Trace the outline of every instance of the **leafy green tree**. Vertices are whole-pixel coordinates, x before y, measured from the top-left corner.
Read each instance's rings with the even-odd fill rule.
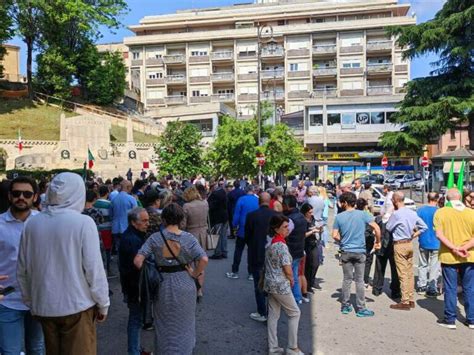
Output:
[[[192,176],[202,172],[202,167],[205,165],[203,159],[203,151],[201,145],[202,135],[194,125],[177,121],[168,123],[165,130],[158,140],[157,146],[155,150],[158,157],[156,163],[161,174],[172,174],[183,178]]]
[[[240,177],[244,175],[254,175],[257,171],[256,161],[257,123],[255,119],[244,121],[228,116],[221,117],[217,132],[217,135],[208,152],[208,160],[213,162],[213,169],[217,175],[222,175],[234,177]]]
[[[3,58],[6,53],[6,49],[2,45],[10,38],[12,34],[11,29],[11,20],[8,14],[8,10],[10,5],[8,1],[5,0],[5,4],[0,7],[0,63]],[[0,64],[0,77],[2,79],[4,67]]]
[[[286,124],[279,123],[271,128],[268,133],[268,137],[264,145],[264,150],[266,161],[264,168],[265,172],[281,173],[285,175],[295,173],[298,169],[298,163],[303,159],[303,148],[301,144],[294,136],[290,128]]]
[[[406,49],[403,56],[412,59],[430,53],[437,53],[441,59],[434,63],[437,69],[432,72],[430,76],[413,80],[408,83],[406,89],[406,95],[401,103],[399,112],[394,117],[394,122],[405,125],[402,132],[388,132],[383,135],[381,144],[387,149],[398,153],[403,150],[419,153],[423,145],[428,144],[433,138],[441,135],[451,128],[455,128],[467,123],[471,150],[474,150],[474,41],[473,37],[474,5],[472,1],[460,0],[448,0],[443,7],[432,20],[413,26],[397,26],[388,29],[388,33],[398,37],[398,44]]]

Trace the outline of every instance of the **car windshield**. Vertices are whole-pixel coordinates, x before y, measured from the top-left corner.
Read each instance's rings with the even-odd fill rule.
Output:
[[[395,175],[395,179],[403,179],[404,177],[404,175]]]

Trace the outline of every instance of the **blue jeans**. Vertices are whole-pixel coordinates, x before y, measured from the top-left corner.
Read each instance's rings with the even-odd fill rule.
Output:
[[[293,260],[292,265],[292,269],[294,281],[294,284],[292,288],[292,292],[295,299],[297,303],[302,300],[302,296],[300,284],[299,283],[298,270],[301,259],[302,258],[298,258]]]
[[[29,355],[40,355],[44,354],[44,341],[43,334],[40,323],[32,318],[31,313],[28,311],[14,310],[0,305],[0,354],[5,355],[19,355],[23,350]]]
[[[128,303],[129,313],[128,324],[127,328],[128,346],[128,355],[140,355],[141,351],[140,338],[141,334],[142,322],[142,315],[141,308],[139,303]]]
[[[445,316],[445,321],[452,324],[455,322],[457,313],[457,296],[458,276],[458,272],[461,278],[467,323],[474,324],[474,263],[462,263],[460,264],[455,264],[451,265],[447,264],[442,264],[442,273],[445,292],[444,295]]]

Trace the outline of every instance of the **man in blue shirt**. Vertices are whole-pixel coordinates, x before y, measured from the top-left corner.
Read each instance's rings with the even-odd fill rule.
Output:
[[[120,237],[128,227],[128,212],[137,206],[137,202],[135,198],[130,195],[132,188],[132,183],[126,179],[121,182],[121,190],[119,194],[111,200],[112,208],[111,210],[112,214],[112,233],[114,245],[113,250],[117,251],[119,246]]]
[[[430,192],[428,195],[428,205],[421,207],[417,212],[418,216],[424,221],[428,228],[425,232],[421,233],[419,240],[419,254],[417,292],[419,294],[424,294],[428,297],[438,297],[437,284],[438,278],[440,275],[440,264],[438,258],[438,251],[440,247],[440,242],[436,235],[433,225],[434,216],[438,208],[438,203],[439,197],[438,193]]]
[[[333,238],[340,243],[341,257],[343,272],[342,295],[342,302],[341,313],[347,314],[352,312],[352,307],[350,303],[350,292],[353,279],[356,285],[356,304],[358,317],[370,317],[374,315],[373,311],[367,309],[365,303],[365,294],[364,275],[366,256],[365,234],[366,226],[369,225],[373,228],[376,240],[374,246],[375,250],[380,249],[380,240],[381,234],[379,226],[375,223],[374,218],[366,212],[355,209],[356,197],[354,193],[350,192],[344,192],[339,199],[340,204],[344,211],[336,216],[333,228]]]
[[[40,323],[32,318],[29,308],[24,304],[17,279],[17,267],[21,236],[24,225],[29,218],[38,212],[30,210],[38,196],[38,187],[35,181],[25,177],[18,177],[11,182],[8,195],[11,206],[8,211],[0,215],[0,275],[8,276],[4,286],[13,286],[16,290],[0,300],[0,354],[20,354],[23,349],[28,354],[40,355],[44,353],[44,341]]]

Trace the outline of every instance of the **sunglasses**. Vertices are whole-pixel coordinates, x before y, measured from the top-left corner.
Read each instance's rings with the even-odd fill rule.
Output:
[[[19,198],[22,194],[24,198],[29,199],[33,197],[34,193],[34,192],[29,191],[13,190],[12,192],[11,190],[11,195],[15,198]]]

